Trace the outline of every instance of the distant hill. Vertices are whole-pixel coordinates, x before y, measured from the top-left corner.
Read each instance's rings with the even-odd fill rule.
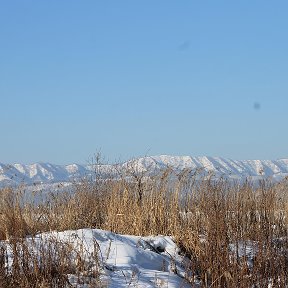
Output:
[[[288,159],[270,160],[234,160],[217,157],[201,157],[159,155],[161,156],[149,156],[131,160],[117,165],[117,168],[134,167],[135,171],[149,171],[151,174],[167,167],[172,167],[177,170],[190,169],[195,170],[197,169],[206,172],[212,171],[217,178],[223,176],[229,179],[243,179],[249,177],[253,180],[269,177],[273,180],[277,181],[282,179],[288,175]],[[4,164],[0,163],[0,186],[10,185],[18,185],[22,183],[30,185],[39,183],[44,184],[64,182],[70,182],[74,180],[78,180],[85,176],[90,177],[96,168],[99,173],[106,174],[116,169],[116,165],[103,165],[97,166],[73,164],[65,165],[56,165],[48,163],[36,163],[28,165],[20,164]]]

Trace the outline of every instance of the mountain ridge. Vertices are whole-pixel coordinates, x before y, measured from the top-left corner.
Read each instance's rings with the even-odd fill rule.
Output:
[[[251,177],[256,180],[262,178],[269,177],[277,181],[282,179],[288,175],[288,159],[283,158],[276,160],[234,160],[220,157],[204,156],[195,157],[187,156],[156,155],[158,156],[148,156],[134,159],[118,164],[92,165],[82,165],[74,163],[66,165],[60,165],[42,162],[30,164],[22,164],[18,163],[12,164],[6,164],[0,163],[0,186],[11,185],[44,183],[70,182],[91,174],[96,169],[102,173],[106,173],[115,168],[132,168],[139,172],[147,171],[151,172],[160,170],[168,167],[172,167],[177,170],[189,169],[193,170],[200,169],[206,172],[212,171],[216,176],[224,176],[233,179],[241,179]]]

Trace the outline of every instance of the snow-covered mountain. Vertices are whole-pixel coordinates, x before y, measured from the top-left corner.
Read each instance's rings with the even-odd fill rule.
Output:
[[[68,182],[78,179],[85,176],[88,172],[92,173],[90,172],[87,166],[80,165],[76,164],[66,165],[55,165],[48,163],[36,163],[28,165],[20,164],[4,164],[0,163],[0,186],[13,185],[18,185],[22,183],[29,184],[47,183]]]
[[[13,185],[17,185],[23,183],[28,184],[47,183],[70,182],[85,177],[90,177],[93,173],[97,172],[105,174],[109,173],[116,169],[127,168],[135,169],[137,172],[146,171],[153,173],[168,167],[172,167],[177,170],[190,169],[194,170],[198,169],[205,172],[213,171],[216,176],[224,176],[231,179],[241,179],[249,177],[252,179],[260,179],[266,177],[271,177],[272,179],[279,180],[288,176],[288,159],[270,160],[234,160],[217,157],[201,157],[179,156],[159,155],[161,156],[149,156],[131,160],[121,164],[115,165],[103,165],[97,166],[73,164],[67,165],[55,165],[48,163],[37,163],[28,165],[20,164],[4,164],[0,163],[0,186]]]

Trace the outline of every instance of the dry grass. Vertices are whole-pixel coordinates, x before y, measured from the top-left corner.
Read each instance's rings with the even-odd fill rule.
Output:
[[[222,179],[216,181],[209,177],[198,179],[194,172],[188,170],[177,173],[170,168],[155,176],[147,176],[143,173],[130,172],[122,174],[117,180],[109,180],[84,181],[75,185],[74,193],[62,192],[56,195],[52,193],[41,203],[23,203],[23,186],[18,193],[9,188],[1,190],[1,202],[0,235],[1,239],[22,239],[21,237],[45,231],[84,228],[96,228],[110,230],[118,233],[138,235],[172,235],[184,254],[191,260],[187,266],[187,279],[193,281],[198,278],[203,287],[267,287],[270,282],[276,287],[288,287],[288,239],[287,235],[288,215],[288,199],[287,180],[275,185],[270,184],[269,181],[263,181],[256,187],[248,183],[231,183]],[[243,255],[238,251],[247,245],[257,246],[257,255],[250,256],[252,263],[248,263],[248,255]],[[51,278],[51,266],[48,279],[49,287],[54,287]],[[64,276],[68,272],[63,268],[59,273]],[[36,278],[47,279],[40,273]],[[1,262],[5,255],[0,253]],[[32,280],[33,271],[28,273]],[[37,285],[28,287],[47,287]],[[232,252],[232,243],[236,251]],[[13,287],[6,284],[2,287]],[[63,259],[67,258],[64,254]]]
[[[68,263],[67,259],[71,259],[70,254],[72,253],[62,243],[52,242],[43,242],[36,253],[34,254],[31,248],[32,244],[20,239],[14,239],[8,243],[2,243],[0,250],[0,258],[1,262],[0,267],[0,287],[66,287],[69,282],[66,274],[74,272],[72,262]],[[13,253],[13,261],[11,265],[9,265],[9,253]]]

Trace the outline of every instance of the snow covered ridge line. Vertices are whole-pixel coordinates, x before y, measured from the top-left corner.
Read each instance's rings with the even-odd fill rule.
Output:
[[[172,167],[177,170],[190,169],[201,169],[206,172],[212,171],[217,176],[224,176],[231,179],[241,179],[249,177],[256,180],[266,177],[270,177],[276,181],[288,176],[288,159],[270,160],[234,160],[217,157],[203,157],[177,156],[161,155],[159,156],[149,156],[131,160],[117,165],[103,165],[97,166],[97,171],[104,174],[116,169],[128,168],[134,167],[136,171],[148,171],[153,173],[168,167]],[[18,185],[21,183],[29,184],[40,183],[47,183],[70,182],[86,176],[91,176],[95,171],[95,166],[74,164],[66,165],[56,165],[48,163],[37,163],[28,165],[20,164],[4,164],[0,163],[0,186],[11,185]]]

